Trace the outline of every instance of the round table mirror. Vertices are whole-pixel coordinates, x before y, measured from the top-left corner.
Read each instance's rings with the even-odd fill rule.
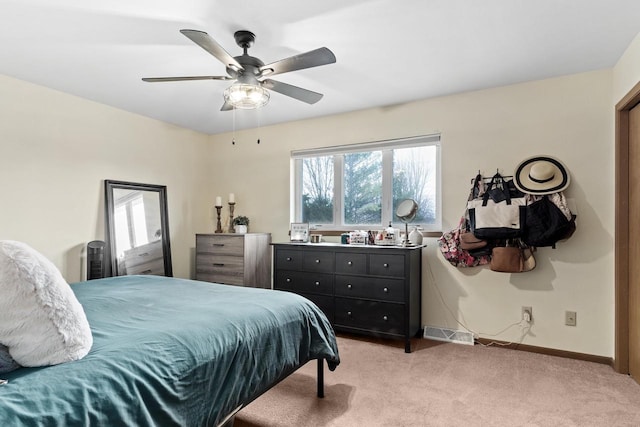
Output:
[[[409,239],[408,227],[408,223],[412,221],[415,217],[417,213],[418,209],[418,205],[416,201],[412,199],[406,199],[399,203],[396,209],[396,215],[401,221],[405,223],[405,235],[402,241],[402,246],[411,246]]]

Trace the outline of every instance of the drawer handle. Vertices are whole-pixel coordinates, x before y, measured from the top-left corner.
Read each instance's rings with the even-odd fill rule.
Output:
[[[149,256],[149,253],[140,253],[142,254],[138,254],[138,256],[144,257],[145,256]]]
[[[292,261],[292,258],[291,257],[287,257],[286,260],[287,261]]]
[[[352,312],[350,311],[348,311],[347,314],[350,318],[352,316]]]
[[[291,278],[286,278],[285,282],[286,281],[288,283],[290,283],[292,281]]]
[[[315,281],[315,285],[318,286],[320,285],[320,282],[319,281]]]
[[[151,274],[152,272],[152,270],[150,269],[143,271],[139,274]]]
[[[320,259],[316,259],[315,262],[315,263],[319,264],[320,263]]]
[[[390,290],[386,287],[382,289],[384,290],[383,291],[386,293],[390,292],[388,291]]]
[[[386,321],[388,321],[388,316],[384,315],[386,316],[383,316],[383,320]]]
[[[389,264],[388,263],[384,263],[383,266],[384,268],[388,268],[389,266]]]
[[[213,263],[213,266],[220,267],[224,266],[226,264],[222,263]]]
[[[221,247],[225,246],[224,245],[224,244],[219,243],[216,243],[212,244],[212,246]]]
[[[353,264],[352,261],[348,261],[347,264],[347,265],[351,266]]]
[[[347,284],[347,288],[350,289],[352,289],[352,284]]]

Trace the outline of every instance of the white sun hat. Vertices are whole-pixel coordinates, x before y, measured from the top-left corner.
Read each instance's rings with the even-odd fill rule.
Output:
[[[570,180],[570,176],[566,167],[558,160],[549,156],[538,155],[527,159],[521,162],[517,167],[514,174],[514,182],[517,188],[524,193],[536,195],[543,195],[555,193],[565,190],[569,186]]]

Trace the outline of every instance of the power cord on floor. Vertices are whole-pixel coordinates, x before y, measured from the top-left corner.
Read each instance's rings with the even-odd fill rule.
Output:
[[[505,327],[505,328],[494,334],[482,333],[478,333],[459,320],[453,313],[453,312],[446,303],[438,286],[429,264],[427,264],[427,270],[429,274],[431,282],[434,286],[437,292],[441,302],[456,323],[472,334],[474,339],[474,343],[487,347],[495,345],[500,346],[507,346],[521,344],[526,336],[530,332],[531,326],[530,319],[528,320],[522,319]],[[488,343],[483,343],[478,340],[480,335],[491,337],[495,337],[516,326],[520,326],[522,330],[522,333],[519,340],[515,342],[510,341],[502,342],[492,341]]]

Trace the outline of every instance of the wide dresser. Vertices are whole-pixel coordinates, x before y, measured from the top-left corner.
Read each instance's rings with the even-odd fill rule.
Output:
[[[271,235],[267,233],[249,233],[245,234],[223,233],[212,234],[196,234],[196,280],[218,283],[252,287],[271,288]]]
[[[274,289],[295,292],[314,302],[327,316],[337,331],[365,334],[379,337],[404,339],[406,353],[411,351],[410,339],[421,331],[421,302],[422,246],[404,247],[393,246],[349,245],[325,243],[275,243],[273,252],[274,262]]]

